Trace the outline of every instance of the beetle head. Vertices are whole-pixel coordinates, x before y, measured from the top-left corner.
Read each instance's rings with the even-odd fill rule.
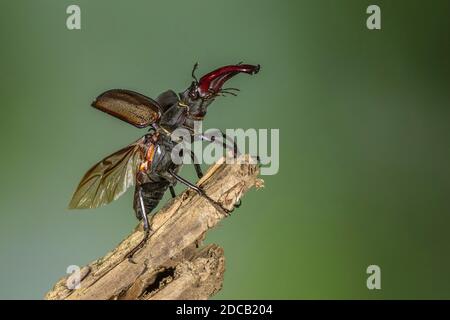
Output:
[[[185,104],[189,106],[189,115],[196,120],[201,120],[206,115],[207,107],[216,97],[221,95],[224,96],[227,94],[236,95],[235,91],[239,91],[239,89],[233,88],[222,88],[225,82],[239,73],[255,74],[259,72],[260,65],[240,64],[224,66],[204,75],[198,80],[195,75],[198,64],[196,63],[192,71],[193,82],[191,84],[181,95],[182,98]]]

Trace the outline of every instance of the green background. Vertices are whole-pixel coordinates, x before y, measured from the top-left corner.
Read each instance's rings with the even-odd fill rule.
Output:
[[[1,94],[0,141],[0,298],[42,298],[56,280],[63,276],[68,265],[83,265],[103,255],[124,238],[137,223],[132,212],[132,191],[110,205],[95,210],[71,212],[66,208],[74,188],[85,171],[104,156],[137,139],[143,132],[89,107],[93,98],[108,88],[129,88],[154,97],[168,87],[180,91],[189,85],[192,63],[200,61],[199,75],[222,65],[242,61],[262,64],[261,72],[254,77],[238,76],[229,83],[242,89],[241,96],[218,99],[210,108],[203,128],[280,128],[280,170],[277,175],[265,177],[266,189],[247,193],[240,210],[208,234],[207,242],[216,242],[225,248],[227,269],[223,289],[215,298],[291,298],[450,298],[450,205],[449,88],[450,82],[449,1],[238,1],[23,1],[2,1],[0,17],[0,90]],[[76,3],[82,7],[82,30],[66,30],[66,6]],[[371,31],[366,28],[366,7],[377,3],[382,9],[382,31]],[[369,291],[366,287],[366,268],[373,263],[381,267],[382,290]],[[193,168],[184,168],[184,176],[194,178]]]

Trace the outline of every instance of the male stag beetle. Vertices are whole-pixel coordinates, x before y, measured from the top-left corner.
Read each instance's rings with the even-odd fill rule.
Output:
[[[172,89],[160,94],[156,100],[130,90],[116,89],[108,90],[97,97],[91,106],[140,128],[150,127],[149,132],[133,143],[108,156],[88,170],[80,182],[69,204],[70,209],[94,208],[107,204],[120,197],[130,186],[135,185],[134,203],[133,207],[137,218],[143,221],[145,236],[138,246],[130,253],[129,258],[144,244],[151,232],[147,215],[156,207],[169,187],[172,197],[175,197],[174,185],[179,182],[194,190],[228,215],[229,211],[208,196],[202,189],[178,175],[181,166],[174,163],[171,158],[171,152],[175,145],[171,138],[171,133],[176,129],[182,127],[194,132],[194,121],[200,121],[205,117],[208,107],[217,96],[227,94],[236,95],[237,88],[222,88],[225,82],[239,73],[255,74],[259,71],[260,65],[239,64],[224,66],[204,75],[198,81],[194,74],[199,64],[194,65],[192,72],[193,81],[187,89],[177,95]],[[202,172],[199,164],[194,163],[197,177],[201,178]],[[235,143],[233,152],[237,152]],[[199,138],[207,139],[204,135]]]

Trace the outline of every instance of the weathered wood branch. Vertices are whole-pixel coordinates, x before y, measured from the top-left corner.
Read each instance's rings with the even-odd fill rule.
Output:
[[[223,280],[224,266],[224,254],[221,248],[214,244],[198,249],[207,231],[219,223],[225,216],[224,212],[219,210],[207,200],[191,190],[187,190],[169,202],[152,219],[152,228],[154,232],[142,248],[133,256],[133,264],[125,256],[143,239],[143,232],[140,226],[107,255],[82,268],[80,273],[63,278],[57,282],[52,290],[47,293],[46,299],[206,299],[221,289]],[[260,169],[247,154],[238,158],[238,163],[226,164],[224,158],[210,168],[198,184],[203,188],[210,197],[230,210],[245,192],[253,186],[259,187],[263,185],[263,181],[257,178]],[[81,281],[78,289],[69,289],[75,275]]]

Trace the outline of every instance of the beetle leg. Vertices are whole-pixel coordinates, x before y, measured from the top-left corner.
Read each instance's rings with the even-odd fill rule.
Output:
[[[139,251],[148,239],[151,230],[149,224],[147,213],[144,204],[142,193],[142,188],[140,185],[138,191],[139,202],[141,209],[144,231],[144,238],[131,250],[127,256],[127,257],[130,262],[135,264],[135,263],[132,259],[132,258],[137,251]]]
[[[175,198],[176,196],[175,190],[173,186],[169,186],[169,188],[172,198]]]
[[[230,140],[226,135],[226,134],[220,131],[221,134],[223,138],[222,144],[225,149],[227,150],[231,149],[230,142],[231,138]],[[202,134],[199,134],[194,137],[198,138],[202,139],[200,140],[216,143],[220,143],[213,137],[209,137]],[[234,139],[232,139],[233,157],[236,158],[240,155],[236,142]]]
[[[232,138],[233,146],[233,157],[236,159],[240,154],[239,150],[238,149],[236,141]],[[231,139],[228,139],[228,138],[224,132],[220,131],[223,137],[223,147],[227,150],[230,148],[227,142],[229,143]],[[199,137],[202,140],[211,142],[215,143],[219,143],[213,138],[215,137],[208,137],[202,134],[200,134],[195,137]],[[240,199],[237,204],[234,205],[235,208],[239,208],[241,206],[242,202]],[[258,161],[258,165],[259,163],[259,156],[257,157]]]
[[[197,159],[194,152],[191,149],[191,158],[194,164],[194,166],[197,176],[199,179],[203,177],[203,175],[201,167],[197,160]]]
[[[216,201],[210,198],[204,191],[204,190],[192,183],[178,175],[172,170],[167,171],[178,181],[193,190],[197,192],[198,194],[206,199],[211,202],[214,206],[219,208],[224,212],[226,216],[229,216],[232,211],[225,208],[219,203]]]
[[[200,164],[194,164],[195,169],[198,177],[199,179],[203,177],[202,169],[201,168]]]
[[[142,187],[139,187],[138,196],[139,194],[139,201],[142,212],[143,224],[144,229],[147,233],[150,230],[147,213],[145,208],[142,193]]]
[[[240,153],[238,149],[237,144],[235,140],[235,139],[228,138],[226,134],[221,131],[220,131],[223,137],[224,141],[224,147],[228,147],[227,143],[231,142],[229,141],[231,140],[233,148],[233,157],[236,158],[240,155]]]

